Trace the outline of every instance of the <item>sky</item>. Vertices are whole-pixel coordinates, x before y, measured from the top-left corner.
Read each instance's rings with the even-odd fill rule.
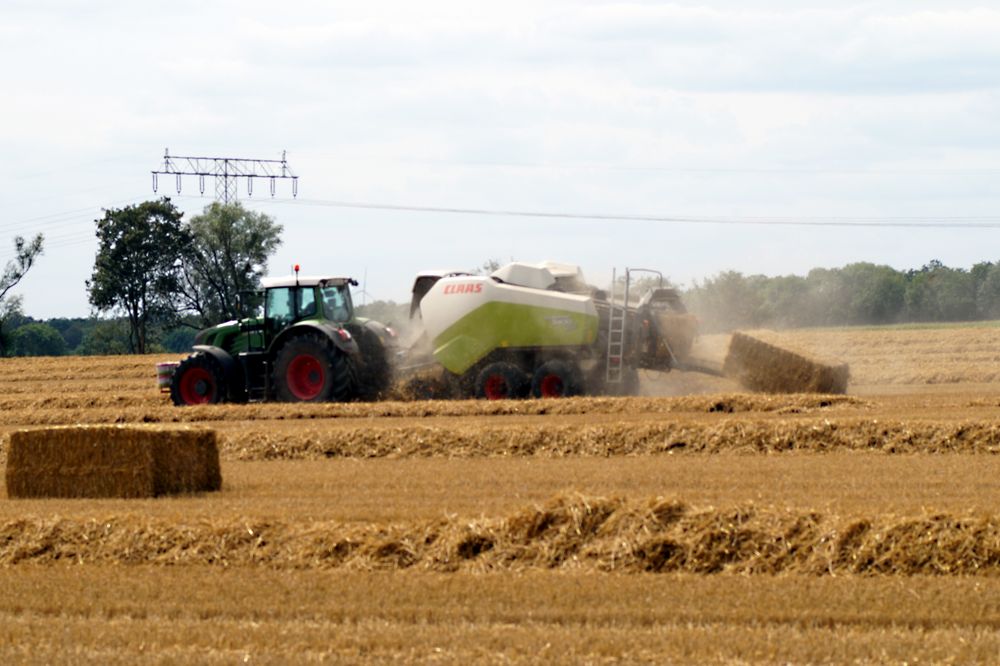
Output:
[[[613,268],[640,267],[661,270],[675,283],[687,287],[725,271],[784,276],[866,260],[907,270],[937,259],[957,268],[1000,259],[1000,3],[910,0],[869,2],[748,1],[688,2],[532,1],[314,2],[156,2],[4,0],[0,4],[0,187],[0,264],[12,257],[14,235],[46,234],[46,252],[18,287],[26,314],[38,318],[88,316],[87,286],[96,250],[93,222],[107,210],[168,194],[188,218],[212,202],[213,184],[200,196],[197,178],[184,179],[180,196],[172,179],[161,177],[155,194],[150,174],[171,154],[286,160],[299,179],[297,198],[286,181],[271,199],[266,183],[239,184],[239,201],[284,225],[283,244],[270,262],[270,275],[285,275],[296,262],[306,274],[351,275],[364,283],[355,298],[406,301],[416,272],[439,268],[473,269],[488,260],[559,261],[579,264],[593,283],[608,283]],[[427,208],[558,214],[565,217],[472,214]]]

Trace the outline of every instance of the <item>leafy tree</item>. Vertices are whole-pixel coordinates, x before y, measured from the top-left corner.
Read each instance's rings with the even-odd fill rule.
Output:
[[[1000,318],[1000,263],[991,266],[986,272],[978,286],[976,295],[977,299],[977,309],[981,316],[992,319],[996,319]]]
[[[197,331],[190,325],[181,325],[166,332],[162,339],[162,345],[165,351],[181,353],[189,351],[193,345]]]
[[[761,313],[761,324],[784,328],[808,325],[809,319],[809,286],[806,278],[793,275],[769,278],[762,285],[764,302]]]
[[[854,324],[880,324],[891,323],[897,320],[903,309],[906,289],[906,280],[903,274],[888,266],[868,263],[856,263],[845,266],[841,271],[844,288],[849,297],[845,323]]]
[[[12,350],[14,356],[60,356],[67,353],[67,344],[56,328],[44,323],[36,322],[23,325],[12,334]]]
[[[259,287],[260,277],[266,273],[268,259],[281,244],[280,234],[284,228],[267,215],[247,210],[238,203],[223,204],[216,202],[209,205],[202,214],[191,218],[187,226],[192,242],[189,251],[185,256],[179,291],[182,309],[199,315],[201,327],[211,326],[225,320],[238,318],[258,304],[254,293]],[[241,313],[241,299],[244,309]]]
[[[104,218],[96,220],[99,245],[92,277],[87,283],[90,302],[99,312],[118,311],[125,314],[128,324],[128,351],[141,354],[150,350],[149,330],[157,323],[171,320],[175,314],[174,300],[180,288],[179,277],[182,257],[186,256],[191,245],[190,236],[181,224],[182,213],[165,197],[159,200],[119,209],[105,210]]]
[[[84,329],[83,320],[66,318],[53,318],[45,322],[58,331],[65,341],[67,349],[71,352],[77,348],[82,340],[84,333]]]
[[[21,235],[14,238],[15,257],[7,263],[0,277],[0,356],[5,355],[8,344],[7,336],[10,326],[17,317],[22,316],[20,296],[8,298],[7,294],[18,284],[42,253],[44,238],[40,233],[28,242]]]
[[[0,301],[0,356],[8,356],[11,350],[10,346],[12,334],[24,321],[24,317],[22,307],[22,298],[19,296],[14,296]]]
[[[77,350],[80,355],[121,355],[131,353],[130,344],[129,327],[125,319],[110,319],[102,320],[93,320],[93,324],[87,329]]]
[[[806,277],[808,288],[808,297],[805,306],[807,313],[805,317],[806,325],[843,325],[847,320],[849,308],[849,294],[846,288],[840,269],[815,268],[809,271]]]
[[[489,275],[497,270],[504,265],[498,258],[493,257],[486,260],[478,267],[469,272],[478,275]]]
[[[970,273],[961,269],[953,269],[943,265],[940,261],[934,260],[917,271],[911,271],[905,296],[906,312],[910,321],[966,321],[975,319],[977,315],[975,283]]]
[[[736,328],[755,327],[763,323],[762,318],[764,299],[760,289],[765,280],[761,275],[749,278],[736,271],[727,271],[718,274],[688,292],[689,308],[702,318],[705,331],[730,330]]]

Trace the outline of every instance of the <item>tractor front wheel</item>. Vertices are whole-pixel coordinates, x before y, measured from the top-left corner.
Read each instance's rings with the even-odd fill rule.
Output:
[[[486,366],[479,374],[476,379],[475,392],[477,398],[490,400],[522,398],[526,396],[528,387],[527,377],[523,371],[512,363],[498,362]]]
[[[291,339],[278,351],[274,374],[274,384],[278,399],[287,402],[317,402],[331,400],[345,401],[351,397],[352,389],[351,373],[348,359],[325,339],[312,335],[303,335]]]
[[[179,364],[171,380],[171,398],[174,404],[179,406],[205,404],[213,404],[223,402],[227,396],[225,377],[222,367],[213,358],[204,354],[198,353],[190,356]]]

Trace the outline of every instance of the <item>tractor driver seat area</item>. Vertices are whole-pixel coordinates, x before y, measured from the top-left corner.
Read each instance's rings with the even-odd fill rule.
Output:
[[[274,288],[267,291],[265,326],[268,341],[272,340],[277,334],[291,323],[293,318],[293,296],[291,288]]]
[[[307,319],[313,317],[317,314],[317,306],[313,289],[309,288],[298,288],[298,297],[297,320]]]
[[[345,322],[351,317],[341,290],[335,287],[323,287],[324,310],[327,318],[333,321],[340,322]]]

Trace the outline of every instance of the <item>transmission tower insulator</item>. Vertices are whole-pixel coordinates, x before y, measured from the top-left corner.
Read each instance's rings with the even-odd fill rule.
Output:
[[[298,193],[298,178],[296,177],[292,177],[292,188],[293,198],[296,198]]]
[[[177,193],[180,194],[182,189],[182,179],[180,174],[179,173],[176,177],[176,185]]]
[[[253,177],[248,175],[247,180],[247,190],[248,196],[252,197],[253,189]]]
[[[273,199],[274,195],[275,197],[276,189],[276,181],[274,177],[269,178],[270,184],[270,193]]]
[[[157,174],[153,171],[152,178],[152,188],[154,193],[157,193],[158,189],[158,178]]]
[[[204,196],[205,190],[205,179],[204,175],[200,175],[199,178],[199,184],[200,194]]]

